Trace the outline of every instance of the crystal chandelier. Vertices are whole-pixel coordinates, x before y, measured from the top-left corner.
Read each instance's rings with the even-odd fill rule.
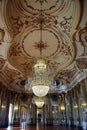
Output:
[[[34,96],[32,100],[32,101],[37,107],[38,108],[42,108],[46,101],[46,98],[44,97],[41,98]]]
[[[38,61],[37,59],[37,63],[36,63],[33,68],[34,70],[34,76],[31,81],[29,80],[28,80],[32,89],[33,93],[37,96],[39,97],[43,97],[46,96],[49,91],[50,84],[50,80],[48,78],[47,69],[47,65],[45,64],[45,60],[41,59],[39,59]]]
[[[42,108],[44,104],[44,101],[36,101],[35,103],[38,108]]]

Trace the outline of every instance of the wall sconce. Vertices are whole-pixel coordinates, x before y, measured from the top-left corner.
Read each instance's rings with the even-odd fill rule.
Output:
[[[65,110],[65,106],[63,105],[61,105],[61,110]]]

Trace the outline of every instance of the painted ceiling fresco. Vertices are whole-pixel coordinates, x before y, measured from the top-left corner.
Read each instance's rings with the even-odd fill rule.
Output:
[[[24,80],[28,78],[28,76],[32,73],[32,68],[40,56],[40,51],[42,52],[42,56],[45,60],[50,69],[50,75],[51,75],[66,85],[66,88],[56,88],[56,92],[62,91],[69,90],[73,87],[79,82],[87,76],[87,14],[86,16],[87,8],[87,2],[86,0],[82,1],[78,0],[36,0],[1,0],[0,3],[0,81],[7,87],[8,87],[13,90],[18,91],[24,91],[24,87],[20,84],[22,80]],[[42,44],[41,41],[40,33],[41,29],[40,26],[42,23]]]

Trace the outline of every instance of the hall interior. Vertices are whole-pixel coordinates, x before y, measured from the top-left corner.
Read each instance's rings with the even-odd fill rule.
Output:
[[[79,129],[86,130],[87,128],[87,0],[25,0],[0,0],[0,129],[5,130],[18,130],[22,129],[39,130],[58,130],[81,130]]]

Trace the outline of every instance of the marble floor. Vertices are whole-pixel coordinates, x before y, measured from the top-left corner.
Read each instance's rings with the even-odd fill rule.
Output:
[[[46,125],[37,124],[36,126],[26,126],[26,127],[22,125],[23,126],[18,127],[14,127],[10,126],[7,128],[1,128],[0,130],[83,130],[81,128],[73,127],[60,126],[56,126]]]

